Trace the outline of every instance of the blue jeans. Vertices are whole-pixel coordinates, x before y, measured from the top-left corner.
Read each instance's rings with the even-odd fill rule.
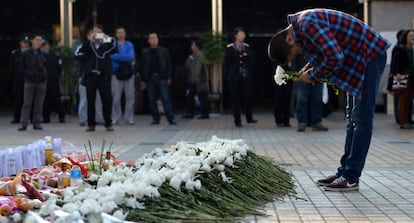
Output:
[[[158,122],[160,121],[160,114],[158,109],[157,102],[158,96],[161,99],[166,116],[168,121],[170,122],[174,121],[174,115],[172,107],[172,103],[170,97],[169,87],[168,82],[167,80],[161,80],[159,76],[154,76],[149,79],[147,87],[149,104],[150,111],[152,115],[153,121]]]
[[[297,95],[296,114],[299,125],[305,125],[310,124],[313,126],[320,124],[322,120],[323,111],[322,96],[322,83],[318,83],[314,85],[307,83],[302,82],[298,82],[297,87]]]
[[[364,167],[372,136],[373,121],[375,110],[375,103],[379,88],[379,84],[386,62],[386,53],[380,55],[374,60],[367,64],[361,95],[357,97],[353,97],[348,94],[347,97],[347,118],[348,122],[345,142],[344,153],[340,161],[341,165],[338,169],[337,176],[343,175],[342,176],[354,182],[358,182]]]

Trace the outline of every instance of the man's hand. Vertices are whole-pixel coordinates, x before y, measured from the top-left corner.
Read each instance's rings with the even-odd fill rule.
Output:
[[[169,87],[170,86],[172,85],[172,80],[170,79],[169,78],[167,82]]]
[[[309,73],[314,69],[308,65],[310,64],[305,65],[303,68],[302,68],[300,72],[304,73],[303,74],[302,76],[297,79],[297,81],[302,81],[306,83],[309,83],[314,85],[315,84],[315,80],[314,82],[310,77]]]
[[[143,90],[142,91],[146,89],[146,82],[142,81],[141,81],[139,85],[139,90]]]

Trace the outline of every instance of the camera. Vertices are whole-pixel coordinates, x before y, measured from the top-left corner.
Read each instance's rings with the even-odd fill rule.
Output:
[[[96,33],[95,35],[95,39],[102,40],[105,38],[105,34],[103,33]]]

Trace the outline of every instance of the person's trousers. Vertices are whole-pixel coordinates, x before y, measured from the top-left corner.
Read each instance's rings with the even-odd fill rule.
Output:
[[[15,121],[19,122],[21,117],[21,113],[24,99],[24,83],[22,84],[14,83],[19,86],[16,86],[14,87],[13,92],[13,121]]]
[[[233,115],[235,124],[240,124],[241,122],[241,108],[244,112],[246,117],[247,122],[253,120],[252,111],[252,87],[250,81],[251,80],[242,79],[240,80],[231,80],[229,81],[231,97],[232,101]]]
[[[54,83],[48,82],[46,92],[43,109],[43,121],[50,121],[50,115],[52,111],[56,112],[58,114],[59,120],[64,120],[65,114],[64,108],[61,99],[60,100],[61,95],[58,82]]]
[[[322,83],[318,83],[314,85],[312,84],[302,82],[298,82],[297,87],[297,94],[296,115],[299,125],[307,125],[309,122],[313,127],[321,123],[323,114],[322,93],[322,87],[323,87]]]
[[[79,122],[82,123],[86,123],[87,121],[87,103],[86,88],[84,85],[80,84],[79,85],[78,91],[79,95],[78,114]],[[101,98],[99,93],[97,90],[95,105],[96,114],[95,117],[96,122],[101,123],[105,122],[103,120],[102,105]]]
[[[373,120],[375,111],[376,101],[376,97],[378,93],[380,80],[386,63],[386,53],[380,55],[375,59],[367,64],[365,71],[365,78],[363,82],[361,96],[353,97],[348,94],[347,101],[346,117],[348,122],[347,127],[344,151],[344,153],[340,161],[340,166],[337,171],[337,175],[341,175],[353,182],[358,182],[364,167],[372,136]]]
[[[398,107],[399,111],[400,125],[403,125],[408,123],[411,121],[412,109],[413,98],[414,90],[414,81],[410,80],[409,80],[407,84],[407,88],[406,89],[399,92],[399,103]]]
[[[291,81],[287,81],[286,85],[281,85],[279,86],[275,84],[274,89],[274,97],[273,112],[276,124],[280,124],[289,125],[290,123],[290,114],[291,98],[293,86],[293,82]]]
[[[198,96],[200,100],[200,108],[201,116],[204,117],[208,117],[209,115],[209,108],[208,97],[208,93],[206,92],[202,92],[204,93],[198,93]]]
[[[30,83],[26,82],[24,86],[24,100],[22,110],[21,118],[21,122],[23,126],[27,126],[29,124],[30,114],[33,104],[33,124],[39,124],[42,120],[42,113],[44,100],[46,92],[46,86],[47,86],[46,82],[40,83]]]
[[[112,75],[111,84],[113,101],[112,104],[112,122],[115,123],[119,122],[120,118],[122,117],[122,113],[121,102],[122,93],[124,93],[125,99],[124,116],[125,120],[129,123],[134,123],[134,113],[135,91],[135,76],[133,76],[127,80],[118,80],[115,75]]]
[[[195,111],[195,97],[197,94],[197,89],[195,84],[190,84],[192,85],[189,85],[186,91],[186,114],[189,115],[194,115]]]
[[[400,124],[400,120],[399,115],[400,117],[399,110],[399,94],[400,93],[396,92],[394,93],[393,94],[393,98],[394,114],[395,122],[398,124]]]
[[[94,74],[90,74],[90,75],[86,80],[87,102],[88,126],[96,126],[96,120],[95,118],[96,114],[96,110],[95,106],[97,90],[98,91],[101,97],[103,114],[105,126],[106,127],[113,125],[111,119],[112,105],[111,82],[109,78]]]
[[[153,121],[158,122],[160,121],[160,113],[157,104],[157,100],[159,96],[161,99],[166,116],[168,121],[170,122],[174,121],[174,114],[172,106],[172,102],[170,96],[168,81],[166,80],[162,80],[157,76],[151,76],[147,84],[148,98],[149,102],[149,106]]]

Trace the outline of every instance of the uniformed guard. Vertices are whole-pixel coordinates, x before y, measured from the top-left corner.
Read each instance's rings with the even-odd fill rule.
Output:
[[[24,71],[20,65],[21,61],[21,53],[30,48],[30,39],[29,35],[24,34],[19,37],[19,47],[11,52],[10,61],[10,65],[11,73],[13,77],[13,118],[10,124],[16,124],[20,122],[21,112],[22,107],[23,103],[24,81]]]
[[[224,73],[225,77],[228,82],[230,90],[232,102],[234,120],[236,127],[242,127],[241,120],[241,108],[246,116],[247,123],[256,123],[257,121],[253,119],[252,112],[252,96],[253,80],[254,76],[253,71],[254,60],[253,55],[248,44],[244,42],[246,36],[243,28],[236,28],[234,32],[234,42],[227,45],[226,49],[224,65]]]
[[[45,52],[46,58],[46,64],[45,64],[48,76],[48,79],[46,93],[43,110],[43,123],[50,123],[50,115],[52,111],[56,112],[58,116],[60,123],[65,123],[65,114],[64,107],[61,100],[60,80],[62,72],[62,60],[59,54],[50,50],[51,46],[48,40],[44,39],[43,40],[42,46],[41,50]]]

